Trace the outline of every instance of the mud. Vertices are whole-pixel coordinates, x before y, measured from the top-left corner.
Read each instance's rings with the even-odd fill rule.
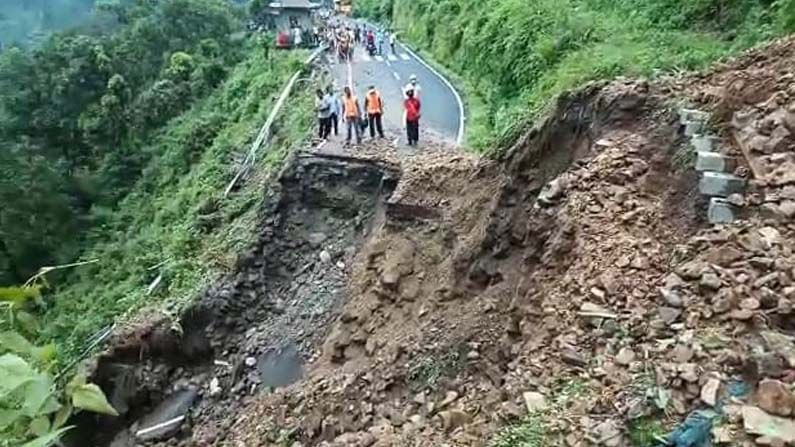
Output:
[[[158,440],[171,439],[167,445],[197,445],[190,440],[191,427],[198,425],[206,431],[223,430],[235,420],[229,418],[258,394],[293,383],[303,375],[304,364],[317,357],[320,344],[348,298],[346,284],[352,258],[385,213],[383,204],[396,186],[398,172],[393,166],[371,161],[299,154],[288,164],[262,210],[261,231],[258,242],[238,260],[236,271],[212,285],[176,324],[163,320],[115,337],[114,348],[98,359],[93,379],[105,390],[121,418],[106,418],[81,415],[74,421],[79,428],[66,444],[73,446],[110,446],[159,445]],[[186,417],[172,428],[166,424],[165,430],[149,430],[153,426],[181,417]]]

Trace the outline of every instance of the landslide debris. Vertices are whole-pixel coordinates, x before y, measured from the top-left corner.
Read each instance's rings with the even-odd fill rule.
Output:
[[[304,293],[291,292],[300,262],[292,262],[276,283],[267,282],[228,323],[235,331],[217,335],[211,358],[224,360],[229,353],[246,355],[250,337],[261,350],[292,340],[302,361],[302,377],[290,384],[265,390],[246,376],[230,376],[221,388],[247,390],[213,394],[210,372],[192,381],[200,390],[200,409],[191,414],[180,436],[163,445],[230,446],[506,446],[510,445],[613,446],[645,445],[670,432],[669,445],[698,445],[705,440],[727,445],[784,445],[795,442],[795,325],[793,305],[795,298],[795,227],[785,211],[792,187],[786,166],[794,146],[789,122],[795,98],[791,73],[795,72],[795,40],[790,39],[756,50],[707,74],[653,82],[625,80],[595,84],[560,98],[553,111],[496,161],[444,151],[424,152],[406,157],[385,146],[380,149],[399,167],[399,180],[390,195],[367,194],[360,211],[383,204],[383,211],[368,219],[370,231],[344,257],[345,273],[334,285],[345,291],[313,321],[312,337],[300,338],[288,322],[263,337],[245,335],[279,312],[276,298],[301,308],[321,286],[307,279]],[[692,150],[680,127],[677,110],[683,103],[712,112],[722,150],[736,154],[752,181],[746,195],[733,201],[744,208],[743,219],[729,225],[708,226],[692,164]],[[281,244],[278,252],[256,251],[240,269],[275,259],[320,256],[319,250]],[[347,231],[339,218],[328,234]],[[307,212],[327,199],[301,203]],[[220,305],[237,306],[235,293]],[[785,168],[755,170],[769,162]],[[325,191],[307,179],[304,188]]]

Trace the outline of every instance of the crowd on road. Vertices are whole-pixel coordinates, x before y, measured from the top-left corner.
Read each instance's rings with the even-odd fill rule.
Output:
[[[353,61],[354,52],[357,46],[361,46],[371,56],[384,54],[387,43],[393,54],[395,54],[395,46],[396,38],[394,33],[387,30],[356,24],[352,25],[336,21],[330,21],[327,25],[325,31],[324,38],[329,51],[337,57],[340,62]]]
[[[381,94],[374,85],[369,85],[362,104],[349,86],[344,87],[340,96],[331,86],[325,91],[319,88],[316,92],[316,106],[318,121],[318,138],[328,140],[332,134],[337,137],[339,133],[340,122],[345,123],[346,133],[346,144],[351,144],[355,136],[355,144],[360,144],[365,133],[369,128],[369,135],[371,139],[384,138],[383,119],[385,105]],[[417,146],[419,141],[419,123],[421,115],[420,88],[415,75],[412,77],[408,85],[404,88],[403,109],[403,119],[409,146]]]
[[[341,122],[345,124],[346,138],[345,142],[349,145],[355,140],[356,144],[361,144],[364,135],[368,132],[371,139],[384,138],[383,121],[385,103],[380,93],[374,85],[370,85],[364,96],[364,103],[360,102],[352,87],[347,86],[340,92],[335,91],[333,87],[328,87],[325,91],[318,89],[316,93],[316,106],[318,121],[318,137],[327,141],[332,135],[339,136]],[[358,46],[363,46],[371,55],[383,54],[384,46],[388,43],[390,50],[395,53],[396,39],[394,33],[364,26],[346,24],[336,21],[329,21],[325,30],[326,45],[331,53],[336,55],[340,62],[353,62],[354,49]],[[409,82],[403,89],[403,122],[409,146],[418,146],[420,132],[421,104],[420,98],[421,90],[416,75],[412,75]]]

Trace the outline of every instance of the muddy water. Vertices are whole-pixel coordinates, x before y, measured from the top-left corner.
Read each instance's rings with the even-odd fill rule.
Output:
[[[270,388],[276,388],[285,386],[293,383],[300,379],[303,374],[304,361],[300,355],[296,346],[291,344],[281,349],[274,350],[267,352],[259,358],[257,366],[261,379],[261,385]]]

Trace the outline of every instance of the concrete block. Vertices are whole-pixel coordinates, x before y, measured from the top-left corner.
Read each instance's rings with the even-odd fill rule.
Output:
[[[690,121],[685,124],[685,136],[690,137],[696,136],[705,132],[706,126],[705,122],[701,121]]]
[[[696,170],[700,172],[708,171],[725,172],[732,172],[736,166],[736,161],[733,157],[729,157],[716,152],[698,152],[696,162]]]
[[[746,180],[742,178],[730,174],[719,172],[703,172],[699,185],[699,190],[702,195],[722,197],[727,197],[732,194],[745,192]]]
[[[736,208],[724,199],[713,197],[710,201],[708,212],[708,221],[712,224],[721,224],[730,223],[734,221],[736,217]]]
[[[709,113],[694,109],[681,108],[679,112],[680,122],[681,125],[686,125],[687,123],[695,121],[706,122],[709,120]]]
[[[711,135],[694,135],[691,139],[691,143],[694,149],[698,152],[717,152],[718,148],[718,137]]]

